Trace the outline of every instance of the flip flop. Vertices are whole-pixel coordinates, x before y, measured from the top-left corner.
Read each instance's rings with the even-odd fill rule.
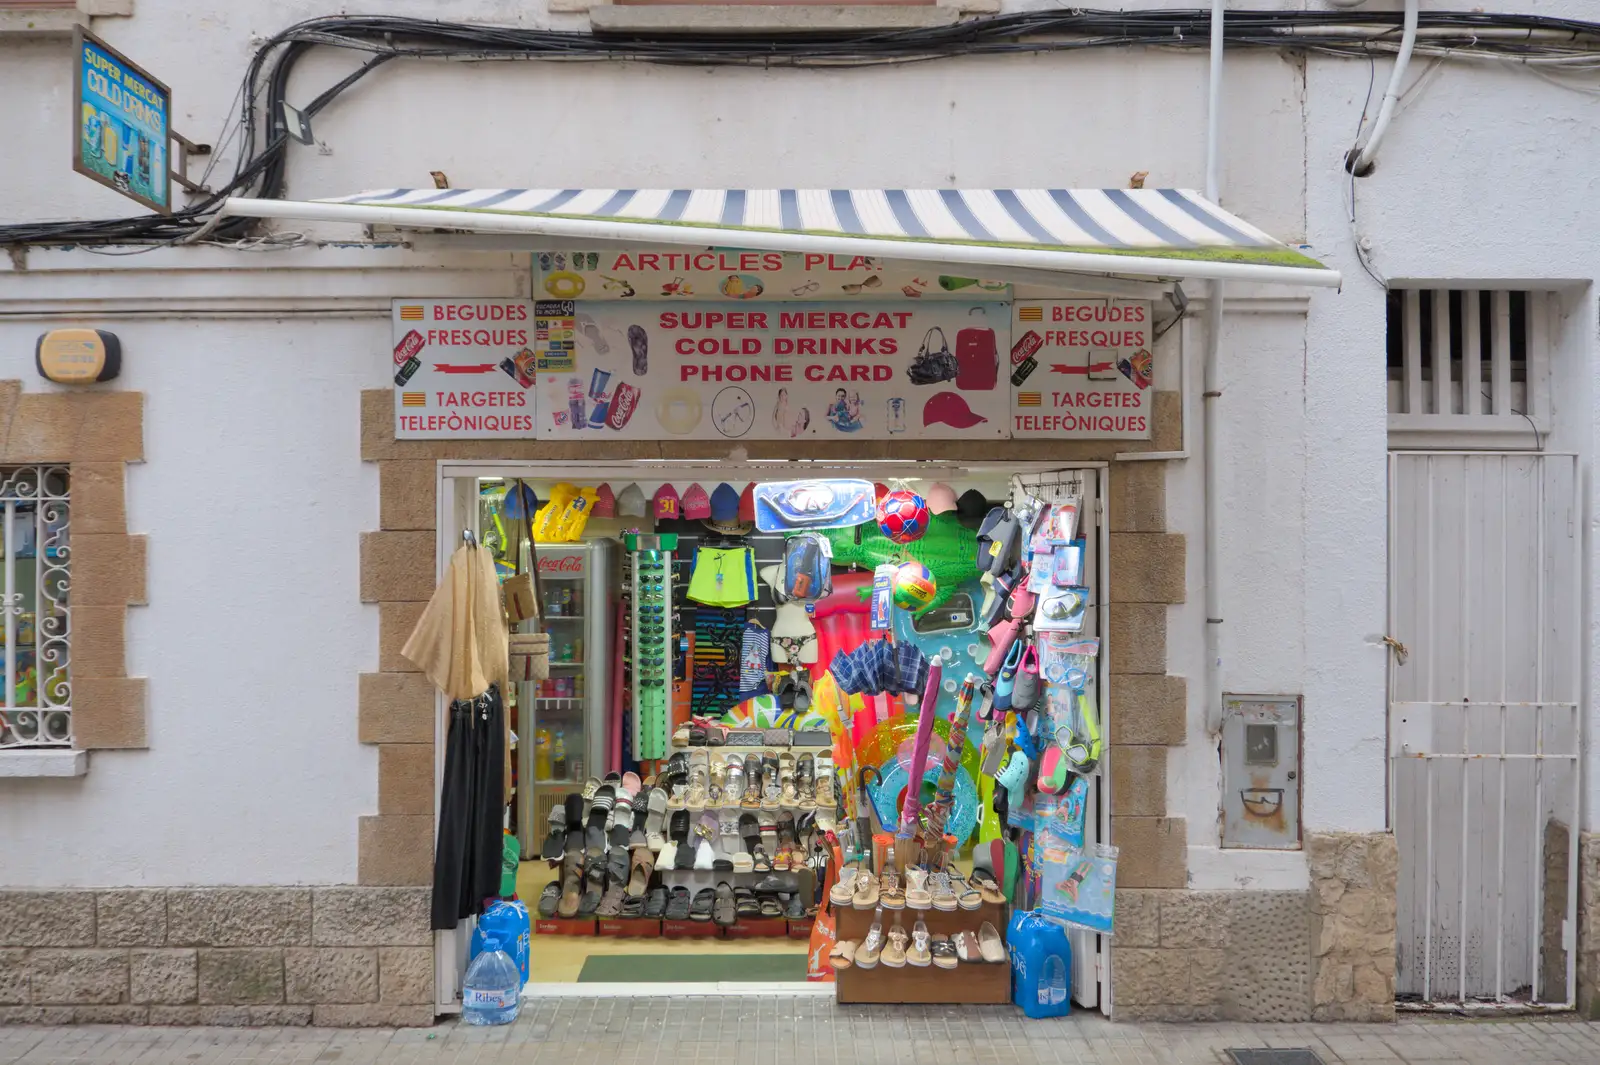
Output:
[[[629,852],[622,848],[612,848],[608,853],[605,872],[610,883],[620,885],[629,881]]]
[[[635,896],[645,896],[654,868],[654,855],[645,847],[632,849],[628,894]]]
[[[580,794],[570,792],[567,796],[563,805],[565,815],[564,850],[563,855],[557,855],[557,859],[567,855],[582,855],[585,849],[585,803]]]
[[[569,855],[564,863],[561,877],[560,898],[557,913],[561,918],[573,918],[577,916],[582,899],[583,883],[581,865],[576,855]]]
[[[991,871],[981,868],[975,868],[968,879],[969,883],[979,891],[983,902],[994,905],[1004,904],[1006,897],[1001,887],[1000,883]]]
[[[650,849],[659,852],[665,842],[663,831],[666,825],[668,797],[663,789],[657,787],[651,789],[648,801],[647,813],[644,829]]]
[[[598,789],[589,810],[585,833],[586,855],[592,859],[602,858],[606,847],[606,825],[615,801],[613,787],[605,784]]]
[[[627,848],[632,829],[633,817],[632,798],[625,790],[618,798],[608,820],[607,837],[612,848]]]
[[[551,861],[559,861],[566,848],[566,829],[567,823],[565,805],[552,805],[549,815],[547,833],[540,852],[540,859]]]

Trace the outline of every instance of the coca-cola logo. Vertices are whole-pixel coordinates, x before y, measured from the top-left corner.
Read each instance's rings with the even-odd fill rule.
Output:
[[[541,573],[580,573],[583,569],[583,559],[582,555],[565,556],[557,558],[546,555],[539,558],[539,569]]]

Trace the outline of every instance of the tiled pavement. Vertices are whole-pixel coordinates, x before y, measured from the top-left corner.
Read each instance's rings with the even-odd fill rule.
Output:
[[[480,1029],[451,1023],[429,1029],[376,1030],[81,1027],[0,1029],[0,1065],[62,1063],[85,1065],[276,1063],[496,1065],[503,1063],[582,1065],[690,1065],[727,1062],[742,1065],[889,1065],[1008,1065],[1194,1063],[1225,1065],[1229,1047],[1309,1047],[1326,1063],[1462,1063],[1466,1065],[1591,1065],[1600,1061],[1600,1024],[1561,1018],[1489,1020],[1404,1019],[1393,1025],[1114,1024],[1087,1012],[1059,1021],[1027,1021],[1014,1009],[995,1007],[838,1007],[829,998],[722,998],[565,999],[530,1002],[514,1026]]]

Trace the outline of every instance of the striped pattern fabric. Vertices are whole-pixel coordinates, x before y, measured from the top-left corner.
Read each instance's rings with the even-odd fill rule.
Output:
[[[685,226],[1037,250],[1118,254],[1318,268],[1322,265],[1186,189],[1021,189],[911,190],[881,189],[566,189],[392,189],[372,191],[318,202]]]

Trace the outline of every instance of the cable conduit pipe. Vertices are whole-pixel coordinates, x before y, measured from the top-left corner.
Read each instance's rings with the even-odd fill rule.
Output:
[[[1217,496],[1218,406],[1221,395],[1218,367],[1224,295],[1222,281],[1212,280],[1205,310],[1205,336],[1202,365],[1202,402],[1203,578],[1205,673],[1205,723],[1209,735],[1219,735],[1222,721],[1221,638],[1222,616],[1219,555],[1219,509]],[[1224,53],[1224,0],[1212,0],[1206,175],[1206,199],[1219,203],[1220,181],[1222,72]]]
[[[1402,38],[1390,79],[1371,133],[1364,146],[1352,150],[1346,161],[1346,169],[1357,177],[1364,177],[1372,171],[1375,154],[1391,123],[1397,106],[1403,82],[1418,36],[1419,8],[1420,0],[1405,0]]]

